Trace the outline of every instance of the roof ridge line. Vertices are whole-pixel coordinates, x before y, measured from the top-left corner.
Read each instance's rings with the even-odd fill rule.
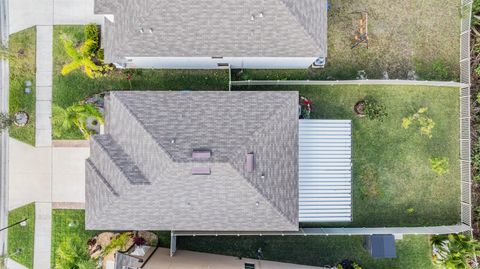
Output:
[[[163,147],[147,129],[144,124],[132,111],[122,100],[116,97],[116,93],[112,92],[111,95],[112,97],[113,95],[116,99],[127,112],[138,122],[140,127],[146,132],[154,143],[155,144],[159,147],[161,151],[163,151],[166,155],[172,162],[176,162],[176,161],[168,151]]]
[[[291,223],[295,225],[297,225],[298,224],[292,222],[288,216],[284,213],[283,213],[281,209],[267,198],[259,189],[250,182],[250,180],[243,176],[241,172],[237,169],[230,163],[230,164],[248,184],[254,188],[258,193],[274,207],[276,211],[277,211],[286,219]],[[247,141],[251,141],[252,138],[259,133],[263,132],[269,125],[270,124],[266,124],[261,128],[256,130],[250,134],[246,140]],[[273,111],[274,112],[280,111],[282,107],[288,104],[288,99],[284,98],[279,103]],[[281,113],[272,113],[266,120],[267,123],[277,122],[271,120],[276,118],[280,117]],[[238,154],[236,154],[232,156],[236,156]]]
[[[286,0],[279,0],[277,1],[281,2],[282,6],[284,6],[300,27],[303,31],[305,35],[309,37],[309,38],[316,47],[320,49],[320,44],[318,44],[314,36],[308,32],[305,26],[301,23],[297,17],[290,9],[287,5],[285,1]],[[295,1],[299,1],[301,0],[297,0]]]
[[[259,189],[255,186],[241,174],[241,172],[230,163],[229,162],[230,167],[232,167],[238,174],[240,178],[244,179],[243,182],[244,182],[257,193],[276,211],[283,219],[287,220],[287,222],[298,228],[298,223],[295,223],[290,220],[281,210],[266,197],[261,193]]]

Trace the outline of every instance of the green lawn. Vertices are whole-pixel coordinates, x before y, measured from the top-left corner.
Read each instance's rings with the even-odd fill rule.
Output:
[[[8,254],[10,258],[25,266],[30,269],[33,268],[34,242],[35,218],[35,204],[33,203],[10,211],[8,215],[8,221],[9,225],[16,223],[27,218],[27,226],[16,225],[8,229]]]
[[[279,87],[258,87],[254,89],[277,90],[298,90],[313,101],[313,118],[324,119],[353,119],[353,173],[352,177],[353,191],[353,222],[331,224],[335,226],[353,226],[357,227],[370,226],[421,226],[457,224],[460,220],[460,201],[459,142],[459,90],[455,88],[409,86],[313,86]],[[355,117],[353,110],[354,103],[369,96],[386,106],[387,117],[381,122]],[[431,139],[420,134],[418,129],[413,127],[406,130],[402,128],[402,118],[414,113],[421,107],[428,107],[427,113],[435,123]],[[430,157],[449,157],[449,173],[439,176],[432,171],[429,160]],[[378,194],[367,197],[363,195],[362,188],[366,186],[365,175],[369,170],[373,175],[368,182]]]
[[[403,240],[397,242],[397,259],[374,260],[362,246],[364,237],[358,236],[263,236],[220,237],[198,237],[177,237],[177,248],[180,249],[243,257],[256,258],[256,250],[261,247],[265,260],[279,261],[284,262],[317,266],[331,266],[347,258],[355,261],[366,269],[374,269],[397,268],[401,269],[412,268],[419,268],[424,269],[433,268],[430,257],[430,246],[427,236],[405,236]]]
[[[60,70],[65,63],[69,62],[69,58],[64,51],[62,43],[60,39],[61,35],[65,34],[71,37],[75,43],[80,44],[83,40],[83,32],[84,26],[54,26],[54,45],[53,49],[54,65],[53,90],[53,103],[62,107],[66,107],[85,99],[87,97],[99,92],[115,90],[222,90],[228,90],[228,70],[155,70],[151,69],[123,70],[118,70],[114,71],[106,77],[93,80],[89,78],[80,71],[75,71],[65,76],[60,75]],[[78,130],[73,129],[67,132],[63,132],[61,137],[55,139],[84,139]],[[127,79],[128,73],[132,73],[131,85]]]
[[[55,252],[61,242],[66,238],[70,236],[75,235],[79,236],[85,243],[85,247],[87,247],[87,241],[92,237],[97,234],[97,231],[85,231],[85,214],[84,210],[58,209],[52,209],[52,253],[51,260],[52,268],[55,268]]]
[[[421,79],[455,81],[459,80],[459,65],[460,1],[440,0],[425,1],[421,0],[387,1],[375,0],[336,0],[329,2],[330,8],[328,12],[328,48],[327,65],[325,69],[273,70],[248,70],[244,76],[234,77],[236,79],[334,79],[355,79],[359,70],[365,70],[368,78],[382,78],[384,70],[388,72],[390,78],[406,78],[408,71],[415,70]],[[359,19],[358,11],[368,11],[369,48],[362,46],[350,49],[356,28],[352,22]]]
[[[33,145],[35,144],[35,80],[36,48],[36,28],[33,27],[14,34],[10,35],[9,46],[12,55],[9,60],[10,70],[10,82],[9,105],[9,112],[12,116],[15,112],[22,111],[27,112],[30,116],[28,124],[24,127],[18,127],[14,125],[9,130],[10,136],[26,143]],[[25,94],[25,81],[32,81],[31,94]]]

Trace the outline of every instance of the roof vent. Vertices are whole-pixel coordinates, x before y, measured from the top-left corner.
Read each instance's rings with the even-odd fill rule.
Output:
[[[143,28],[139,28],[139,32],[143,34],[144,33],[144,29]]]
[[[209,150],[193,150],[192,154],[192,158],[195,159],[207,159],[211,158],[211,151]]]
[[[246,154],[245,168],[247,171],[248,172],[253,172],[255,167],[254,153],[252,152]]]
[[[210,168],[206,167],[195,167],[193,168],[192,169],[192,175],[210,175],[211,173]]]
[[[170,144],[175,144],[176,141],[175,138],[172,138],[170,142],[172,143]]]
[[[259,18],[263,18],[264,15],[263,12],[260,12],[258,15]]]
[[[152,34],[153,32],[153,28],[149,28],[149,33]]]

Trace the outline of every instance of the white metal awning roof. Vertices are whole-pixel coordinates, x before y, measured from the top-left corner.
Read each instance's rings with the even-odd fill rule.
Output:
[[[299,222],[344,222],[351,221],[352,217],[351,200],[352,195],[351,186],[351,163],[352,141],[351,120],[322,120],[302,119],[299,123]]]

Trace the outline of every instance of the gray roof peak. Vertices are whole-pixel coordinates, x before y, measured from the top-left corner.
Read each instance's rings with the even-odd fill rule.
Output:
[[[87,177],[87,226],[91,229],[137,229],[216,230],[298,230],[298,92],[139,92],[112,92],[107,105],[109,123],[108,134],[93,137],[89,169],[88,175],[99,174],[119,196],[104,196],[110,203],[105,203],[100,199],[89,199],[102,197],[94,181],[99,181],[98,176]],[[253,152],[255,156],[255,169],[248,172],[245,168],[246,152]],[[194,175],[192,171],[208,168],[212,172],[205,175]],[[154,222],[144,222],[148,214],[160,214]],[[203,159],[196,157],[192,152],[197,149],[203,150]],[[129,219],[129,223],[124,223],[129,214],[140,215]],[[104,212],[95,216],[88,212]]]

